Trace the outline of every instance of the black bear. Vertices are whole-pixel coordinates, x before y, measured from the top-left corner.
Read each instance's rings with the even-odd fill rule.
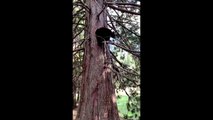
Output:
[[[115,34],[110,30],[108,28],[102,27],[98,29],[97,28],[96,32],[95,32],[98,45],[99,46],[102,48],[104,44],[103,41],[109,41],[110,39],[110,37],[115,38]]]

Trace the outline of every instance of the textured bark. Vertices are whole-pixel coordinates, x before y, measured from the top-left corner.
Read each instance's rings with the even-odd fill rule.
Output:
[[[95,32],[98,28],[103,27],[106,25],[106,15],[104,10],[99,16],[99,18],[97,18],[98,14],[102,11],[103,7],[103,0],[87,0],[86,3],[91,10],[86,16],[87,18],[87,29],[88,27],[87,34],[88,34],[90,39],[85,43],[85,50],[84,61],[83,70],[84,68],[81,90],[81,94],[80,103],[77,116],[77,120],[119,120],[119,117],[116,102],[116,98],[111,78],[111,72],[109,68],[109,64],[106,64],[106,54],[108,57],[108,51],[104,52],[104,50],[97,45],[96,36],[95,37]]]

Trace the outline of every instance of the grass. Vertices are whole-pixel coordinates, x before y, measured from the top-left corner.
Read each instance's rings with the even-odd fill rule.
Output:
[[[117,103],[118,109],[121,114],[127,114],[128,113],[127,109],[126,104],[128,100],[128,96],[121,96],[121,98],[117,99]]]
[[[133,116],[135,113],[131,113],[129,110],[128,112],[126,104],[128,101],[128,96],[122,96],[118,99],[117,97],[117,104],[119,112],[120,117],[122,117],[126,114],[128,114],[128,116]],[[140,114],[138,111],[136,114],[139,116]],[[135,119],[137,119],[136,117]]]

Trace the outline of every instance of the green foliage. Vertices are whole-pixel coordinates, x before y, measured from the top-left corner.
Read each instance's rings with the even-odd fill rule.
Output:
[[[119,98],[117,98],[117,103],[118,109],[120,113],[120,116],[124,118],[125,119],[139,119],[140,113],[138,109],[140,109],[140,105],[136,106],[133,107],[136,107],[131,109],[130,105],[131,106],[129,102],[128,104],[128,96],[122,96]]]

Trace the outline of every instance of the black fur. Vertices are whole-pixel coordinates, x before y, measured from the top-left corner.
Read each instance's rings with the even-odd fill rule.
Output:
[[[113,32],[107,28],[103,27],[102,27],[96,30],[96,37],[98,45],[98,46],[103,47],[104,44],[103,41],[109,41],[110,39],[110,37],[115,38],[115,36]]]

